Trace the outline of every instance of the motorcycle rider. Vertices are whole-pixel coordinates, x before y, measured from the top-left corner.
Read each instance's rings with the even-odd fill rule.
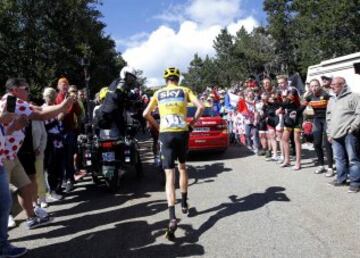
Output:
[[[93,112],[92,116],[93,116],[94,121],[98,121],[99,119],[100,113],[100,109],[109,91],[109,87],[107,86],[103,87],[102,87],[100,91],[96,94],[96,98],[95,102],[96,104],[92,112]],[[97,129],[99,129],[98,126],[95,125],[95,131],[96,135],[99,135],[99,133]]]
[[[117,137],[120,135],[125,135],[126,123],[126,118],[125,111],[133,105],[133,95],[132,91],[137,85],[137,78],[135,69],[129,66],[126,66],[121,69],[120,73],[120,77],[111,83],[108,89],[108,91],[104,100],[97,112],[97,124],[100,129],[110,129],[110,137]]]
[[[181,205],[183,214],[188,212],[187,196],[188,188],[188,176],[185,163],[186,159],[189,135],[191,128],[201,116],[204,106],[189,88],[179,85],[180,73],[179,68],[171,67],[164,70],[164,78],[167,86],[155,92],[143,114],[144,118],[148,120],[150,124],[160,132],[159,136],[162,162],[162,165],[166,175],[166,193],[169,211],[169,231],[173,233],[177,227],[177,222],[175,214],[175,202],[176,198],[175,191],[175,159],[179,162],[178,167],[180,174],[180,189],[182,198]],[[186,121],[187,113],[187,103],[192,102],[198,109],[195,114],[189,125]],[[151,114],[151,113],[157,106],[159,108],[160,120],[160,126]]]

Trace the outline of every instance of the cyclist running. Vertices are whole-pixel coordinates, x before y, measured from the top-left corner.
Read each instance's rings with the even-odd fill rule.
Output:
[[[180,70],[171,66],[164,71],[164,77],[167,86],[155,92],[143,114],[144,118],[148,120],[150,124],[160,132],[159,136],[162,164],[164,170],[166,175],[166,193],[170,218],[168,232],[173,234],[177,227],[177,222],[175,214],[175,203],[176,199],[175,190],[175,160],[177,159],[179,163],[178,166],[180,177],[179,183],[182,198],[181,203],[182,211],[185,215],[188,211],[187,197],[188,189],[188,177],[185,163],[187,151],[189,135],[189,131],[200,117],[204,110],[204,106],[197,98],[191,90],[187,87],[179,86]],[[198,108],[189,125],[186,121],[187,113],[187,103],[192,103]],[[160,120],[160,126],[151,114],[151,113],[157,106],[159,108]]]

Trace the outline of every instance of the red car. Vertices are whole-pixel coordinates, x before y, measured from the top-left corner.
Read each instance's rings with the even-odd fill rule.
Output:
[[[193,130],[190,134],[189,143],[189,151],[193,151],[214,150],[224,151],[228,148],[229,144],[229,136],[227,128],[227,123],[222,117],[218,115],[213,111],[212,107],[206,106],[204,112],[202,116],[196,123]],[[190,122],[196,111],[196,107],[192,106],[188,106],[187,120]]]

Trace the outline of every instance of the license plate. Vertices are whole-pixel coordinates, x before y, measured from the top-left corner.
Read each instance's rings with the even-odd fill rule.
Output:
[[[102,152],[102,157],[103,161],[114,161],[115,159],[115,152],[104,152],[103,154]]]
[[[113,177],[115,172],[115,167],[108,166],[104,166],[103,165],[102,170],[104,177],[109,178]]]
[[[205,140],[195,140],[196,143],[205,143],[207,141]]]
[[[91,166],[92,164],[91,160],[86,160],[86,166]]]
[[[197,127],[192,131],[197,132],[209,132],[210,130],[210,128],[208,127]]]
[[[126,163],[130,163],[131,159],[131,158],[127,156],[126,158],[125,156],[125,161]]]

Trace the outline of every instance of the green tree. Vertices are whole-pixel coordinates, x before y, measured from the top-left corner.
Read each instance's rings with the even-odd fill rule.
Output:
[[[233,84],[233,82],[237,80],[236,76],[238,73],[239,60],[236,58],[234,53],[235,49],[234,37],[228,32],[226,28],[223,28],[220,33],[215,39],[213,45],[216,52],[215,58],[215,62],[217,74],[218,85],[224,87],[228,87]]]
[[[308,66],[318,63],[322,60],[336,57],[356,52],[360,50],[360,37],[358,36],[360,32],[359,20],[360,4],[360,0],[351,0],[347,1],[339,0],[306,1],[294,0],[292,8],[295,14],[294,19],[294,26],[296,35],[293,39],[296,45],[298,46],[300,71],[305,74]]]
[[[100,21],[101,13],[97,10],[98,0],[54,0],[50,1],[44,0],[0,0],[0,60],[0,84],[4,83],[8,77],[20,76],[25,78],[30,82],[33,93],[39,92],[44,86],[55,85],[57,80],[61,76],[66,76],[71,83],[81,87],[84,85],[83,70],[80,64],[80,60],[84,54],[88,54],[90,61],[90,68],[91,78],[90,85],[93,93],[103,86],[109,84],[118,74],[125,62],[115,48],[115,42],[108,36],[104,35],[105,24]]]
[[[294,31],[293,20],[294,14],[292,8],[293,0],[264,0],[263,6],[264,10],[267,14],[267,18],[268,22],[267,30],[275,41],[275,55],[277,56],[279,68],[277,69],[279,73],[290,73],[297,70],[297,48],[293,40],[296,35]]]
[[[267,33],[265,29],[261,27],[254,30],[252,33],[248,33],[243,26],[237,33],[235,39],[235,48],[234,53],[237,59],[239,64],[238,69],[238,76],[244,78],[251,74],[259,74],[264,72],[267,74],[273,73],[276,68],[276,61],[274,49],[274,41],[271,36]]]
[[[198,56],[197,52],[194,56],[193,60],[190,62],[190,66],[188,68],[188,72],[183,74],[184,80],[183,78],[182,84],[190,86],[195,92],[199,92],[203,90],[204,84],[203,67],[204,61]]]
[[[203,59],[198,56],[198,54],[195,54],[193,60],[190,62],[190,66],[188,68],[188,72],[183,74],[184,78],[182,84],[186,85],[192,88],[196,92],[202,92],[208,87],[219,83],[217,73],[217,68],[215,64],[213,59],[212,59],[207,56]]]

